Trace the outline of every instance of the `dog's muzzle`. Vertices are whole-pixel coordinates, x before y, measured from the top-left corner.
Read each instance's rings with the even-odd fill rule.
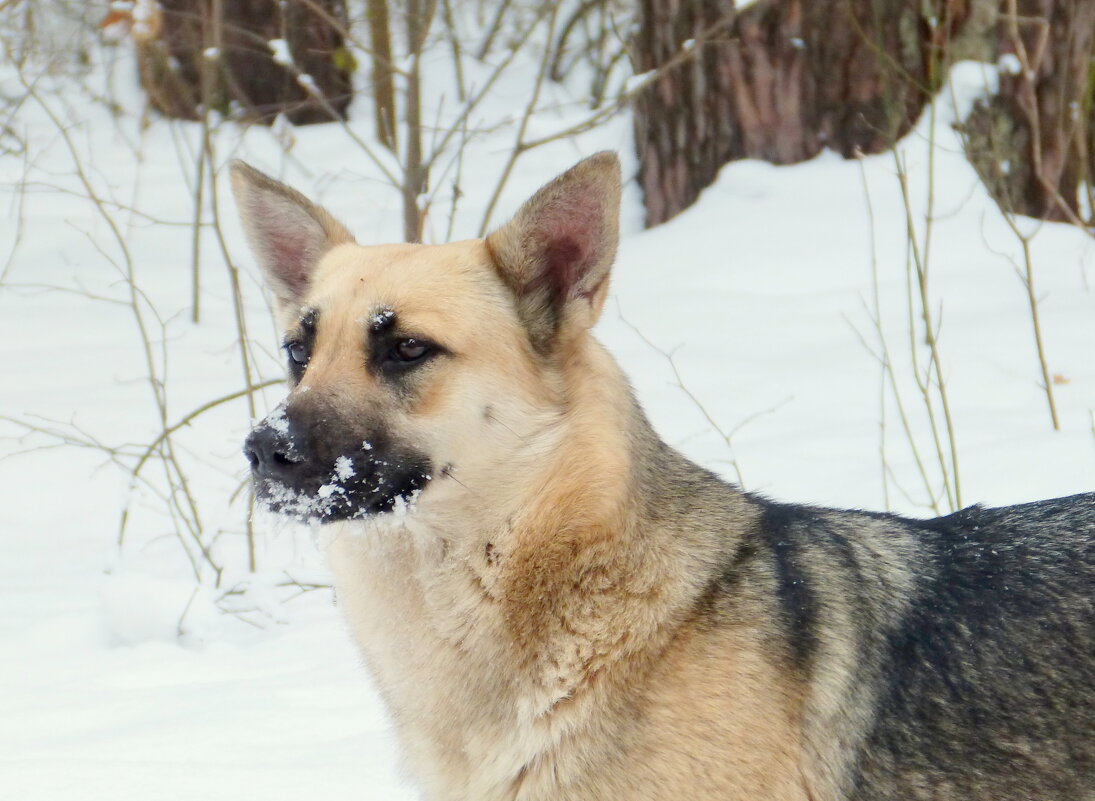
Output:
[[[250,465],[257,498],[272,511],[304,521],[330,522],[364,517],[393,510],[402,502],[411,502],[431,478],[428,459],[412,450],[396,448],[379,436],[363,437],[356,433],[345,432],[340,445],[330,442],[331,422],[324,418],[322,428],[323,438],[316,436],[316,430],[294,420],[281,407],[255,427],[245,441],[244,453]]]

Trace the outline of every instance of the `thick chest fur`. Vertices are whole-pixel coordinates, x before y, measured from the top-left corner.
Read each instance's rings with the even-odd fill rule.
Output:
[[[490,573],[440,545],[429,547],[411,535],[398,542],[379,531],[336,534],[328,548],[341,608],[388,705],[401,742],[406,767],[429,801],[581,801],[678,798],[804,801],[793,715],[796,699],[755,644],[758,633],[746,628],[705,632],[689,625],[657,651],[660,657],[623,659],[588,672],[589,651],[598,649],[579,627],[541,643],[516,642],[504,599],[494,596]]]
[[[549,751],[558,735],[540,714],[555,701],[533,680],[507,636],[502,604],[493,597],[484,573],[439,543],[412,542],[410,532],[380,532],[368,530],[334,537],[327,554],[336,580],[337,600],[390,711],[401,742],[406,770],[415,777],[429,799],[517,799],[517,781],[527,766]]]

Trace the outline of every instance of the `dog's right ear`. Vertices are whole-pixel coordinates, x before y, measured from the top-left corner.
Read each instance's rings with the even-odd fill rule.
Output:
[[[617,249],[621,187],[620,163],[614,153],[602,152],[588,157],[537,191],[518,211],[513,219],[487,237],[486,244],[499,275],[515,294],[518,314],[527,331],[534,349],[546,354],[596,323],[607,295],[608,277]]]
[[[352,235],[324,209],[312,203],[297,191],[269,177],[240,160],[231,163],[231,182],[247,240],[281,309],[300,305],[308,288],[313,270],[322,255],[335,245],[354,242]]]

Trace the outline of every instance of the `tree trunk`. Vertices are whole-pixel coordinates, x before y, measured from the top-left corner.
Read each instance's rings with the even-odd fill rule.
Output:
[[[756,157],[781,165],[807,160],[828,146],[846,157],[885,150],[909,129],[939,84],[947,45],[969,16],[970,0],[762,0],[738,13],[731,0],[640,0],[639,27],[632,49],[636,74],[656,70],[690,45],[696,53],[679,67],[669,69],[635,100],[635,135],[649,226],[663,222],[691,204],[727,161]],[[925,6],[935,11],[933,16],[924,15]]]
[[[1045,219],[1095,225],[1091,193],[1095,184],[1095,6],[1092,0],[1004,0],[996,31],[1002,68],[998,95],[977,105],[962,127],[967,139],[967,154],[998,203],[1007,211]]]
[[[138,37],[140,79],[152,106],[168,117],[192,120],[201,119],[203,107],[231,117],[268,124],[281,113],[296,125],[343,119],[352,96],[351,75],[354,63],[343,41],[347,22],[345,0],[162,0],[155,11],[157,19],[146,36]],[[211,78],[203,82],[203,63],[215,65]],[[279,40],[285,44],[277,53],[271,42]]]

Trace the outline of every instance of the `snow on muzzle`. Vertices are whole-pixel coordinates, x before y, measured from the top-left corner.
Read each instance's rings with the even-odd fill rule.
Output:
[[[390,511],[401,503],[411,502],[431,478],[429,459],[413,448],[395,443],[380,427],[346,425],[329,414],[317,414],[290,409],[283,403],[253,429],[244,443],[244,454],[250,463],[257,499],[270,510],[303,521],[328,522],[359,518]]]

